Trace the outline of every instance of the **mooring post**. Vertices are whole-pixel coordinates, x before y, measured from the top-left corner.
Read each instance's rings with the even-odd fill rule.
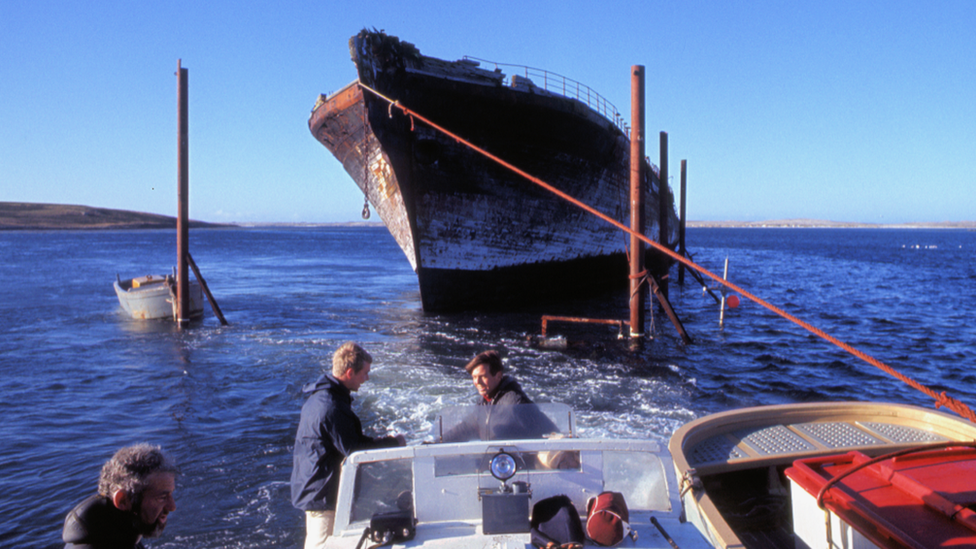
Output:
[[[188,249],[188,100],[187,93],[188,73],[187,69],[181,67],[181,60],[178,60],[177,82],[178,86],[178,201],[177,234],[177,322],[181,325],[189,322],[190,309],[189,294],[188,265],[187,259]]]
[[[672,210],[672,203],[670,202],[668,166],[668,133],[663,131],[660,134],[660,170],[659,195],[659,242],[662,246],[669,247],[668,235],[669,233],[668,212]],[[662,294],[666,297],[668,296],[668,281],[667,277],[662,277],[659,281],[659,286]]]
[[[680,207],[679,230],[679,247],[678,252],[682,257],[686,256],[685,240],[686,218],[686,160],[682,158],[680,172]],[[684,279],[685,265],[679,262],[678,279],[679,285],[684,286]]]
[[[661,306],[674,325],[685,344],[690,344],[694,341],[688,334],[680,320],[677,316],[672,307],[667,296],[662,293],[660,287],[652,276],[648,278],[652,291],[658,299]]]
[[[645,234],[645,223],[642,200],[646,191],[644,181],[644,89],[644,66],[634,64],[631,75],[632,106],[631,113],[630,185],[630,228],[638,234]],[[645,305],[647,301],[648,287],[645,282],[644,261],[644,242],[632,234],[630,240],[630,337],[643,337],[645,323]]]
[[[720,329],[724,329],[724,312],[726,304],[726,288],[724,285],[721,290],[720,315],[719,321]],[[725,260],[723,276],[723,280],[728,281],[728,276],[729,260],[728,255]]]
[[[228,325],[228,323],[215,299],[210,291],[208,286],[203,276],[189,252],[187,252],[186,257],[189,265],[192,269],[201,287],[221,325]]]

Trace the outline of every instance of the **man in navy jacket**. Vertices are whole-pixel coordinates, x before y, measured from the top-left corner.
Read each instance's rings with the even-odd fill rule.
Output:
[[[363,348],[353,342],[346,342],[333,355],[332,373],[323,374],[316,382],[306,385],[302,391],[310,395],[303,406],[295,442],[291,489],[293,505],[306,513],[306,549],[323,547],[333,529],[341,463],[352,452],[375,448],[402,446],[406,442],[402,435],[374,439],[363,434],[361,422],[351,409],[352,396],[369,377],[372,358]]]

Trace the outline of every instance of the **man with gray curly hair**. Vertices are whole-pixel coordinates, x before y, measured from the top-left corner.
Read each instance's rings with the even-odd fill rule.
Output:
[[[158,537],[165,527],[169,513],[177,508],[173,496],[178,469],[158,446],[143,443],[121,448],[102,468],[98,486],[98,493],[89,497],[77,505],[66,517],[62,536],[66,549],[143,549],[142,538]]]

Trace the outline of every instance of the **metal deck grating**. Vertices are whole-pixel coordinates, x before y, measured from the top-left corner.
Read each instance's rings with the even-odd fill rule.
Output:
[[[896,443],[948,442],[949,438],[913,427],[883,423],[871,422],[858,422],[858,424],[869,430],[878,434]]]
[[[735,441],[724,435],[720,435],[704,440],[695,446],[689,456],[689,463],[692,465],[698,465],[709,462],[721,462],[748,457],[747,454],[738,448]]]
[[[699,466],[706,463],[726,462],[753,457],[741,445],[761,456],[769,456],[814,451],[818,449],[817,444],[830,449],[841,449],[890,444],[910,444],[949,441],[946,437],[919,428],[878,422],[841,422],[819,422],[769,426],[758,430],[744,429],[733,433],[714,436],[699,442],[688,455],[689,464]]]
[[[793,425],[793,428],[829,448],[839,448],[865,446],[885,444],[885,441],[871,435],[847,422],[824,422],[822,423],[807,423]]]
[[[735,434],[752,449],[763,455],[774,455],[807,451],[817,449],[813,445],[783,425],[775,425],[755,431],[741,431]]]

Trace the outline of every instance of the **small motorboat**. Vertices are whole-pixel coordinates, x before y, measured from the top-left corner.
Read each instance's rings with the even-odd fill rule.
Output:
[[[148,275],[136,278],[122,280],[118,276],[114,284],[114,288],[122,307],[128,315],[135,319],[176,319],[176,287],[175,276],[165,275]],[[196,319],[202,318],[204,311],[203,293],[200,283],[191,279],[189,288],[190,310],[189,319]]]
[[[926,548],[976,546],[976,519],[972,510],[976,492],[976,426],[956,416],[907,405],[882,403],[845,402],[796,404],[740,409],[699,418],[675,431],[668,448],[651,440],[578,439],[572,410],[560,404],[447,408],[435,421],[431,436],[422,444],[353,453],[343,462],[333,536],[327,540],[327,548],[380,547],[531,548],[535,504],[552,497],[567,496],[585,526],[590,499],[607,492],[620,492],[629,510],[629,532],[616,547],[686,549]],[[555,428],[534,429],[541,410]],[[588,538],[581,545],[598,546]]]
[[[631,535],[620,547],[672,549],[671,541],[683,549],[710,548],[693,524],[682,522],[677,482],[666,447],[648,440],[585,439],[575,437],[575,421],[571,408],[562,404],[455,407],[446,410],[436,419],[430,443],[352,453],[344,462],[341,474],[333,536],[326,541],[329,548],[371,547],[384,541],[382,529],[394,524],[391,538],[384,540],[395,547],[440,547],[456,549],[494,547],[531,548],[530,518],[534,504],[555,496],[567,496],[581,517],[585,517],[588,500],[608,491],[621,493],[627,502]],[[503,438],[533,435],[519,419],[538,415],[540,409],[556,427],[539,438]],[[456,443],[458,432],[477,432],[476,439]],[[462,417],[482,429],[457,429]]]

